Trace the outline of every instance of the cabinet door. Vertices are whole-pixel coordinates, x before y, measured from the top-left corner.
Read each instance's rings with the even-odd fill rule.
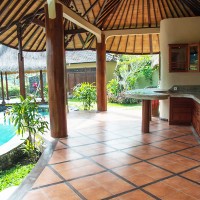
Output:
[[[193,104],[193,100],[189,98],[172,98],[174,97],[170,98],[170,113],[169,124],[172,125],[190,125],[192,121],[192,116]]]
[[[200,137],[200,104],[195,101],[194,100],[194,104],[192,118],[192,124],[194,128]]]
[[[186,44],[170,44],[169,47],[169,71],[172,72],[184,72],[188,70],[188,45]]]
[[[189,57],[188,61],[189,61],[188,67],[188,71],[199,71],[199,44],[190,44],[192,45],[188,45],[188,52],[189,56],[187,57]]]

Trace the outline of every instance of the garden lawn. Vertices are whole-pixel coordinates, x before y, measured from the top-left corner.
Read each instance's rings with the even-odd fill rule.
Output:
[[[112,103],[108,103],[108,108],[114,108],[112,107],[123,108],[133,108],[134,106],[134,109],[140,109],[142,108],[142,104],[141,103],[135,104],[126,104]],[[81,109],[79,110],[83,110],[82,103],[80,100],[74,99],[68,99],[68,105],[71,107],[75,107]],[[94,105],[92,110],[96,110],[96,104]]]
[[[1,191],[7,188],[12,186],[16,186],[20,184],[23,180],[29,173],[33,168],[36,165],[34,164],[27,164],[25,165],[16,165],[16,166],[11,168],[8,170],[0,171],[0,191]]]

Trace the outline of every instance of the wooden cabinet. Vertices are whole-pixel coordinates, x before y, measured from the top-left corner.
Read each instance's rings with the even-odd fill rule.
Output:
[[[169,124],[172,125],[190,125],[192,121],[193,102],[193,100],[189,98],[179,98],[171,97],[170,100],[170,109]]]
[[[188,45],[186,44],[170,44],[169,47],[169,71],[172,72],[183,72],[187,71],[188,65],[188,55],[187,57],[188,51]]]
[[[169,44],[169,72],[199,72],[200,70],[200,44],[198,43],[194,43],[196,44]]]
[[[192,115],[192,124],[194,128],[200,137],[200,104],[195,101],[194,102],[194,103]]]

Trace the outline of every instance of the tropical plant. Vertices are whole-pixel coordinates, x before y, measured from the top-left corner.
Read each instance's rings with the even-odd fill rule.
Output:
[[[152,84],[153,80],[153,72],[154,72],[156,68],[152,68],[151,64],[152,56],[139,56],[121,55],[117,63],[117,65],[114,73],[115,79],[111,80],[107,85],[108,99],[109,102],[128,103],[139,102],[136,100],[132,99],[128,99],[124,96],[124,92],[128,90],[131,90],[137,88],[139,78],[144,77],[146,81]]]
[[[35,145],[41,142],[41,136],[38,134],[44,134],[45,130],[48,129],[48,122],[44,120],[40,114],[38,112],[38,106],[34,97],[32,96],[28,96],[25,100],[21,95],[20,97],[20,101],[22,101],[18,104],[13,105],[9,113],[10,115],[11,120],[16,128],[17,128],[15,132],[23,137],[25,133],[28,133],[28,139],[26,140],[25,151],[30,154],[31,157],[34,157],[35,153],[38,151]]]
[[[48,85],[45,85],[44,88],[44,96],[47,101],[48,101],[48,97],[49,99],[48,94]]]
[[[81,101],[82,101],[84,111],[85,110],[90,110],[92,106],[96,101],[96,85],[95,87],[94,83],[82,82],[84,83],[78,84],[73,88],[73,96]]]

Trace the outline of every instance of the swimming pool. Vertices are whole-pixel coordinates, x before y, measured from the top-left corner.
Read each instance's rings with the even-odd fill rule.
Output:
[[[8,118],[4,116],[4,112],[0,112],[0,146],[7,142],[13,137],[14,137],[15,133],[15,129],[13,125],[10,122]]]
[[[12,125],[9,119],[9,117],[4,115],[4,112],[0,112],[0,146],[4,144],[9,141],[9,140],[15,136],[15,132],[16,128]],[[39,107],[39,113],[43,116],[44,116],[47,121],[48,119],[48,107]]]

